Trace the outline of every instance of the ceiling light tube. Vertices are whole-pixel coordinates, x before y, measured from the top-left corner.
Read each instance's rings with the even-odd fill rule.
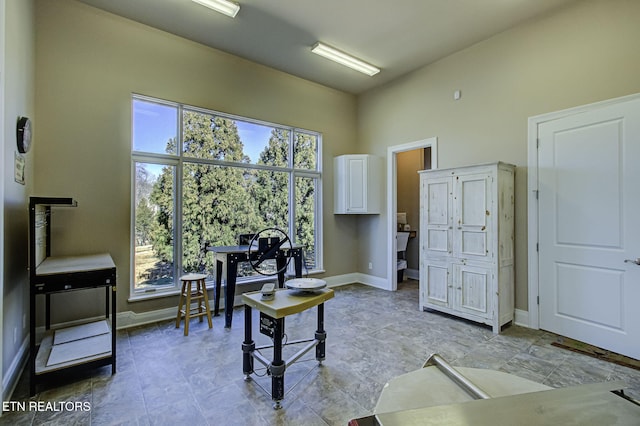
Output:
[[[227,0],[191,0],[196,3],[197,3],[221,13],[233,18],[237,14],[240,9],[240,4]]]
[[[378,68],[354,57],[334,48],[319,42],[317,42],[311,49],[312,52],[331,60],[370,76],[372,76],[380,72],[380,68]]]

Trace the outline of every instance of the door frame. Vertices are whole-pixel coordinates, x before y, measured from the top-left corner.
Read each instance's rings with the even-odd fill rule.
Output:
[[[5,60],[6,26],[5,22],[6,16],[6,0],[0,0],[0,129],[5,129],[5,77],[6,73],[5,66]],[[5,255],[4,250],[4,231],[5,179],[6,171],[4,169],[0,173],[0,199],[2,203],[0,210],[0,239],[3,243],[0,247],[0,330],[4,330],[3,317],[4,319],[4,259]],[[4,359],[2,351],[0,351],[0,383],[0,395],[3,401],[8,400],[10,395],[5,394],[5,379],[3,371],[4,369]],[[4,142],[0,144],[0,164],[6,165],[5,158],[5,150]],[[3,136],[3,140],[9,133],[7,130]],[[1,334],[0,339],[4,340],[5,336]],[[3,415],[0,411],[0,417]],[[6,140],[14,140],[8,138]]]
[[[387,268],[387,283],[389,283],[389,290],[397,291],[397,275],[396,271],[397,253],[397,243],[395,237],[395,231],[397,227],[397,153],[404,152],[424,148],[431,148],[431,169],[437,169],[437,136],[425,139],[388,147],[387,152],[387,193],[389,197],[387,204],[387,257],[388,261]]]
[[[530,328],[539,329],[540,320],[539,315],[539,265],[538,244],[539,238],[538,193],[539,183],[538,164],[538,129],[541,124],[574,115],[596,110],[603,107],[633,100],[640,98],[640,93],[606,100],[535,116],[529,117],[528,122],[528,190],[527,194],[528,240],[527,244],[528,254],[528,323]]]

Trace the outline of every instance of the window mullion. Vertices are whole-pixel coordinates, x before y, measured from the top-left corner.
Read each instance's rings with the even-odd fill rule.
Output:
[[[177,146],[179,158],[176,173],[176,178],[175,186],[176,194],[174,202],[174,240],[175,244],[174,267],[175,274],[174,282],[177,287],[178,279],[182,274],[183,268],[183,244],[182,240],[183,218],[183,177],[184,163],[183,148],[184,144],[183,139],[184,135],[183,122],[183,108],[181,104],[178,107],[178,127]]]

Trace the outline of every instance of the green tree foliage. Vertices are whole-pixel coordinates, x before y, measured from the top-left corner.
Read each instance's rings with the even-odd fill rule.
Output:
[[[150,243],[151,239],[151,234],[155,220],[155,214],[149,203],[149,199],[153,186],[152,178],[144,167],[137,166],[136,171],[136,193],[135,197],[136,203],[135,228],[135,238],[137,246],[146,245]]]
[[[173,206],[174,182],[174,175],[172,167],[164,167],[154,186],[150,196],[150,202],[156,208],[155,221],[151,234],[151,239],[154,251],[161,260],[165,262],[173,262],[173,242],[174,210]]]
[[[250,190],[255,201],[263,223],[269,227],[275,227],[287,231],[288,227],[288,201],[289,173],[271,170],[257,170],[256,179]],[[288,163],[289,131],[281,129],[273,129],[267,146],[259,157],[258,164],[286,167]]]
[[[148,202],[148,198],[142,198],[138,203],[136,207],[135,225],[136,241],[136,245],[140,246],[148,244],[151,240],[151,233],[154,223],[154,214]]]
[[[295,229],[296,241],[303,245],[305,253],[305,261],[308,267],[313,268],[315,259],[315,238],[314,234],[315,228],[315,199],[316,193],[315,180],[310,178],[298,177],[295,183],[295,198],[296,208]],[[312,170],[316,169],[317,154],[316,154],[317,138],[312,135],[295,132],[294,157],[294,164],[296,168]]]

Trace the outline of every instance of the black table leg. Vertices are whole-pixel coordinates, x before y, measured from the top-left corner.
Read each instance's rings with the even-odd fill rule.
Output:
[[[279,272],[277,273],[278,279],[278,288],[284,288],[285,277],[286,255],[281,249],[276,256],[276,267]]]
[[[30,311],[29,315],[30,327],[30,348],[29,357],[30,379],[30,396],[34,396],[36,388],[35,362],[37,349],[36,344],[35,322],[36,320],[36,297],[34,284],[30,285]]]
[[[297,249],[293,249],[292,254],[294,258],[295,276],[298,278],[302,277],[302,250],[303,249],[299,248]]]
[[[237,274],[238,256],[235,254],[229,254],[227,257],[227,277],[225,295],[225,328],[231,328],[232,322],[236,282]]]
[[[254,362],[252,354],[255,349],[255,343],[252,339],[252,316],[251,307],[245,304],[245,336],[244,341],[242,345],[243,357],[243,371],[245,380],[248,380],[250,375],[254,372]]]
[[[116,373],[116,354],[117,326],[116,322],[117,312],[116,306],[117,296],[117,286],[114,278],[111,288],[111,309],[112,343],[112,364],[111,362],[112,370],[112,375]],[[106,286],[106,290],[108,294],[110,288]],[[107,294],[107,305],[109,299]]]
[[[214,316],[219,316],[220,297],[221,291],[222,272],[223,268],[223,262],[216,259],[216,270],[214,302]]]
[[[317,310],[317,330],[315,333],[315,339],[319,341],[318,345],[316,347],[316,359],[321,363],[325,358],[325,348],[326,332],[324,329],[324,303],[318,305]]]
[[[46,330],[50,330],[51,326],[50,316],[51,310],[51,293],[46,293],[45,296],[45,328]]]
[[[275,401],[274,406],[275,410],[281,408],[280,402],[284,399],[284,375],[286,367],[282,357],[282,340],[284,332],[284,318],[279,318],[275,320],[274,335],[273,339],[274,347],[273,360],[270,366],[270,370],[272,377],[272,400]]]

